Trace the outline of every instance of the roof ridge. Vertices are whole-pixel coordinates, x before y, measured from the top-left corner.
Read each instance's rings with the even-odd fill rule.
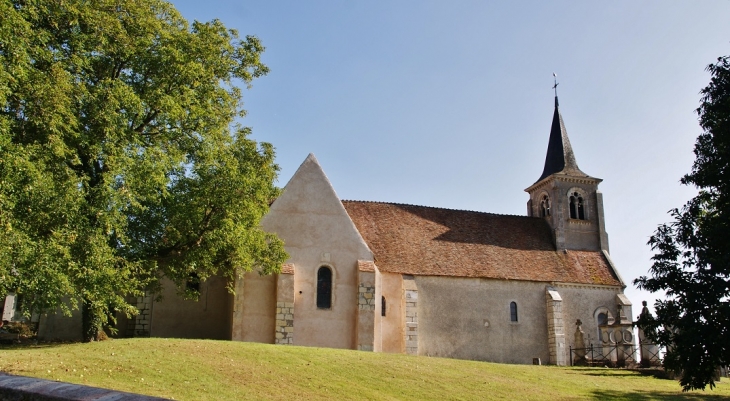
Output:
[[[497,213],[474,210],[464,209],[459,209],[444,207],[411,204],[395,202],[377,201],[354,200],[342,199],[341,198],[341,202],[363,203],[378,204],[386,204],[400,206],[404,206],[419,207],[424,208],[445,210],[484,214],[495,216],[511,217],[526,218],[534,218],[534,217],[522,215]]]

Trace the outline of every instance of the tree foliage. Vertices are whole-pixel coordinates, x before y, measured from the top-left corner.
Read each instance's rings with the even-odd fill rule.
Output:
[[[639,287],[653,292],[664,290],[668,299],[655,302],[656,318],[644,317],[637,323],[659,343],[668,347],[664,362],[666,368],[682,373],[681,384],[685,390],[714,387],[713,374],[718,367],[730,365],[730,58],[726,55],[707,68],[712,77],[708,86],[701,91],[702,99],[697,111],[700,125],[704,131],[697,139],[694,150],[696,158],[691,172],[681,179],[681,184],[697,186],[699,193],[682,208],[672,210],[673,222],[659,226],[649,242],[655,253],[649,277],[641,277],[634,282]]]
[[[113,311],[136,313],[125,297],[159,289],[163,276],[181,285],[194,273],[202,280],[217,273],[232,280],[240,269],[260,268],[265,273],[276,272],[286,256],[280,239],[259,229],[259,221],[278,192],[273,183],[278,170],[272,145],[249,140],[249,130],[234,123],[243,114],[241,90],[236,86],[268,73],[260,58],[264,48],[255,36],[241,37],[218,21],[188,23],[170,4],[160,0],[0,0],[0,294],[13,291],[24,296],[24,313],[83,307],[86,339],[92,338]]]

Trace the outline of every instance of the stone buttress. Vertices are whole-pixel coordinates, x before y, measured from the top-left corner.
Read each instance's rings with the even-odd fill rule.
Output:
[[[546,287],[546,298],[547,320],[548,332],[549,364],[562,366],[566,365],[566,361],[565,332],[562,309],[562,299],[559,293],[553,287]]]
[[[285,265],[281,272],[277,278],[277,292],[276,305],[275,328],[275,344],[285,344],[289,345],[294,343],[294,312],[295,308],[294,299],[294,269],[290,267],[292,265]]]

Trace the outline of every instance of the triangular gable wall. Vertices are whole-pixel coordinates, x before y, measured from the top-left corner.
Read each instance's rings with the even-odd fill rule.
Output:
[[[346,249],[357,254],[356,260],[373,260],[373,255],[350,218],[326,175],[314,155],[310,153],[286,185],[282,193],[271,206],[269,212],[262,220],[262,226],[266,231],[273,232],[283,239],[292,259],[288,261],[296,266],[299,259],[296,250],[316,246],[322,248],[322,253],[329,253],[336,249]]]
[[[262,227],[267,231],[275,233],[284,241],[285,247],[290,256],[288,263],[293,264],[293,287],[277,285],[277,307],[286,308],[293,299],[292,308],[293,335],[291,343],[298,345],[353,349],[357,347],[358,332],[355,317],[358,313],[358,306],[354,296],[358,291],[359,275],[358,260],[373,261],[373,255],[353,223],[314,155],[310,154],[287,184],[280,197],[272,204],[269,212],[262,221]],[[331,277],[331,306],[320,308],[317,301],[319,269],[330,269]],[[287,327],[282,327],[286,335]]]

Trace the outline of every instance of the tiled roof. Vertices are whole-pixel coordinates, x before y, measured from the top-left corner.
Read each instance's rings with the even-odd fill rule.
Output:
[[[549,225],[542,219],[533,217],[499,215],[487,213],[378,202],[342,201],[344,207],[375,256],[375,263],[380,271],[405,274],[470,277],[608,285],[622,285],[601,252],[587,251],[556,251],[551,236]]]

